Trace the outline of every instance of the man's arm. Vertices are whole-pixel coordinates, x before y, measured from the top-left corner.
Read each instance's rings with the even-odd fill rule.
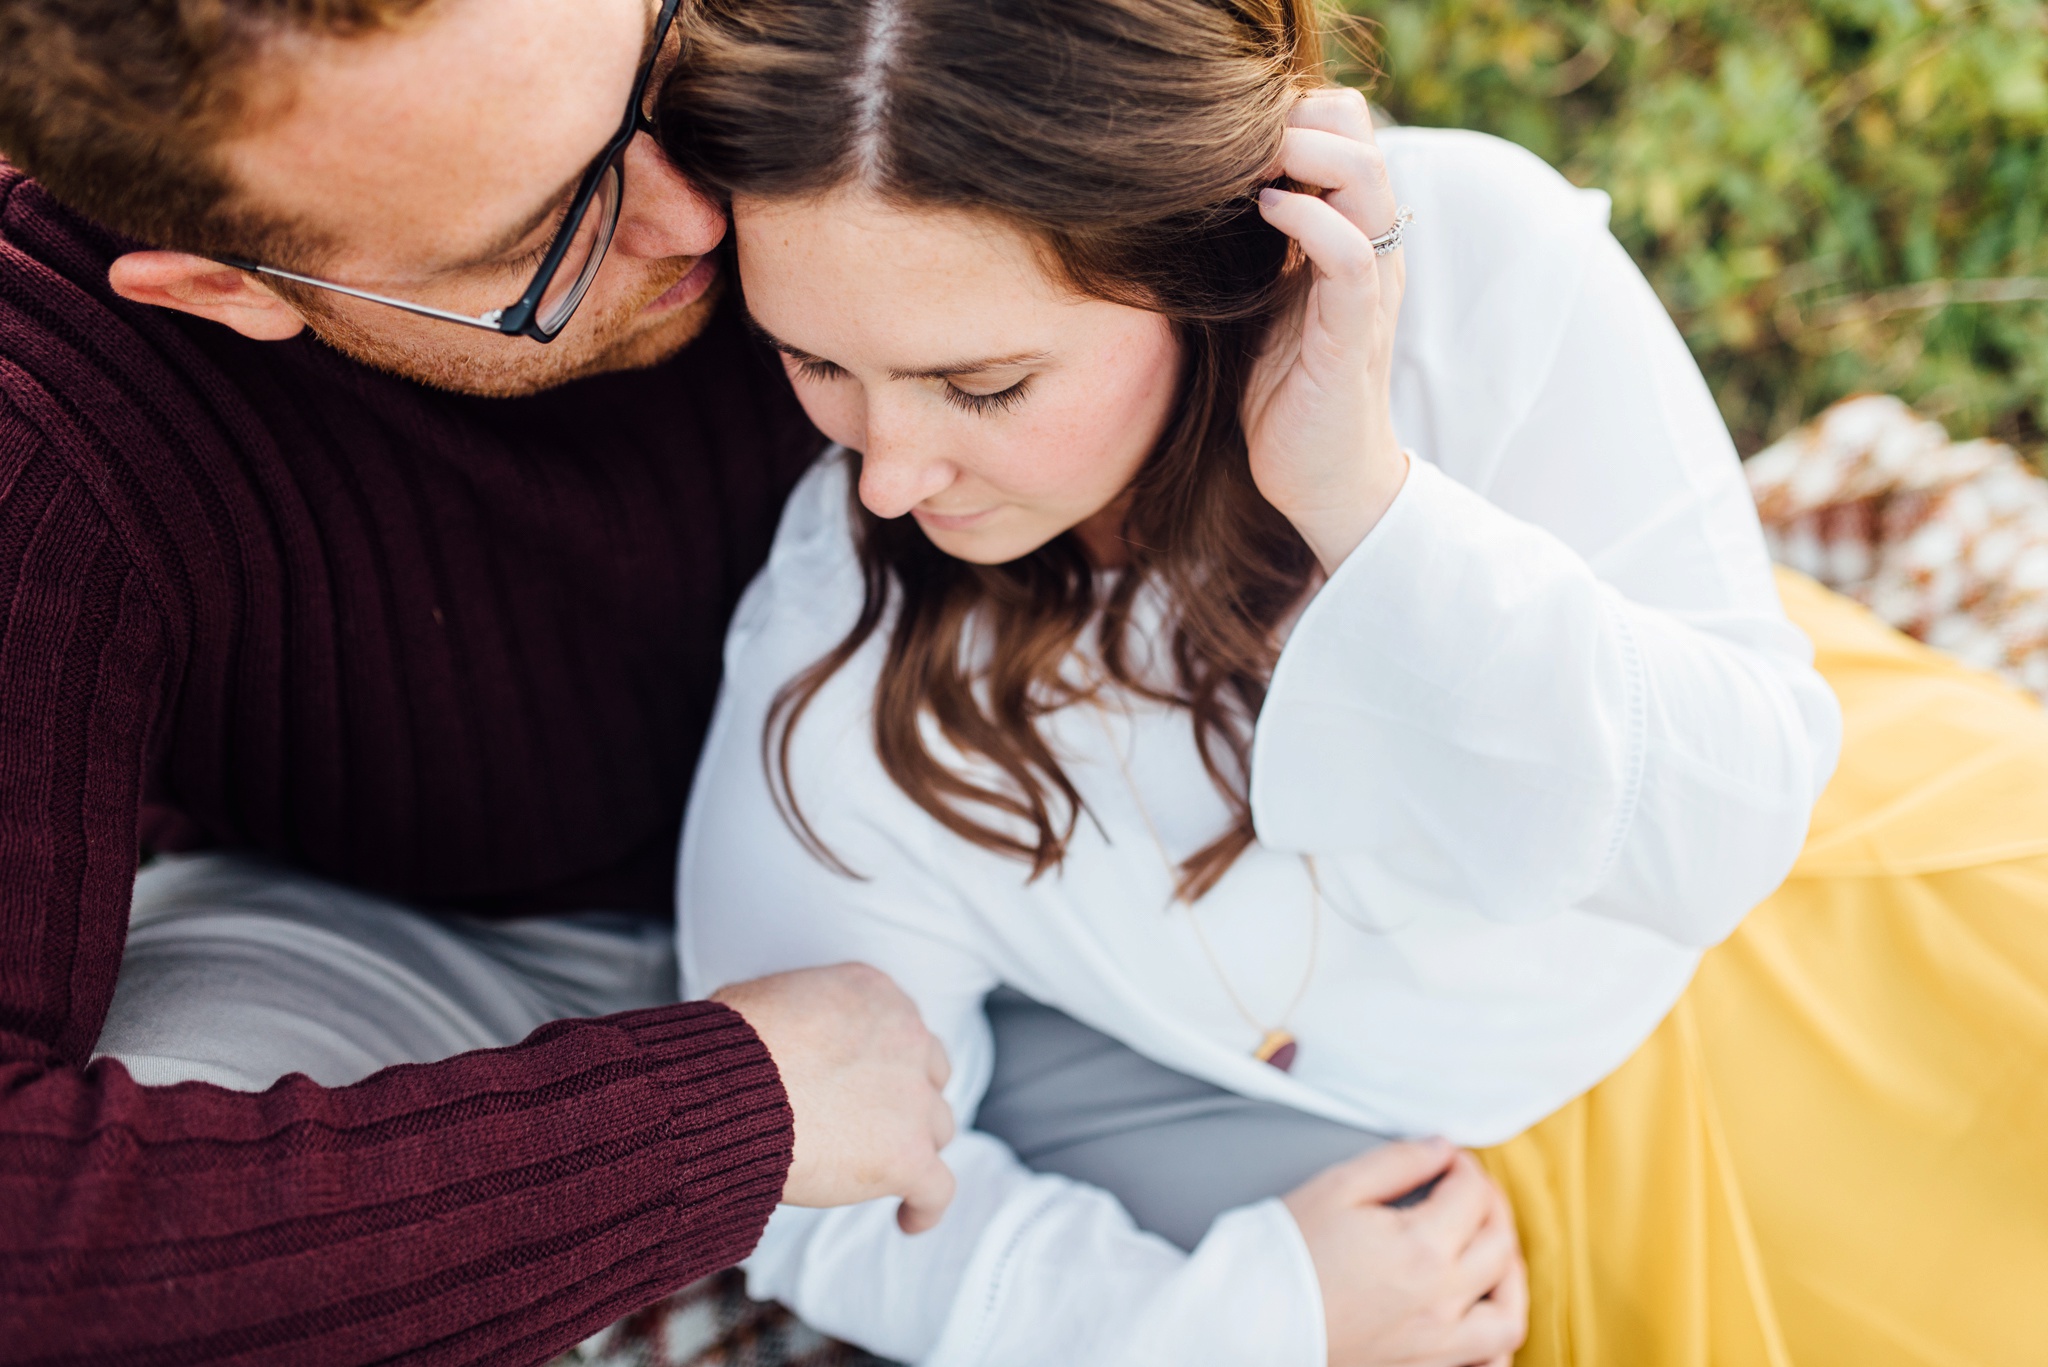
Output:
[[[388,1070],[349,1088],[321,1089],[299,1076],[255,1095],[199,1084],[143,1089],[114,1061],[89,1062],[119,969],[135,866],[137,806],[154,723],[175,675],[175,624],[92,493],[52,452],[68,414],[31,408],[0,401],[0,1300],[9,1362],[250,1361],[291,1362],[541,1360],[623,1314],[749,1252],[782,1190],[791,1150],[791,1113],[770,1054],[738,1013],[705,1002],[548,1026],[517,1047]]]
[[[537,1362],[698,1276],[745,1256],[780,1193],[788,1152],[788,1115],[767,1054],[735,1013],[700,1005],[548,1026],[517,1047],[388,1070],[350,1088],[322,1089],[296,1076],[259,1095],[195,1084],[144,1090],[110,1060],[83,1070],[9,1033],[0,1088],[0,1299],[8,1304],[11,1360],[40,1363],[149,1361],[472,1362],[502,1354]]]

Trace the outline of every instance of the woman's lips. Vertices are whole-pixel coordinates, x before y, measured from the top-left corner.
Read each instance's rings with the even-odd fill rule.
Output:
[[[666,292],[646,307],[644,313],[656,313],[686,306],[701,298],[717,277],[718,270],[715,257],[707,255],[699,259],[686,275]]]
[[[943,514],[919,508],[912,509],[912,514],[922,526],[928,529],[950,532],[971,530],[993,516],[995,509],[986,509],[979,512],[966,514]]]

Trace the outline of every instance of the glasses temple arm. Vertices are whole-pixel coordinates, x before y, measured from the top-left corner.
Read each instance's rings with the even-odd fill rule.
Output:
[[[216,257],[222,264],[254,273],[286,280],[420,315],[492,332],[500,332],[504,309],[494,309],[482,315],[474,316],[441,309],[288,271],[239,258]]]

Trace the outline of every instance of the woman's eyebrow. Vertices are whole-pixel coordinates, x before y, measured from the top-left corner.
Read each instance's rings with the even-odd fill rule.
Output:
[[[998,357],[959,361],[925,368],[889,371],[891,378],[900,380],[917,379],[939,379],[1027,365],[1046,360],[1049,352],[1037,351]]]
[[[958,362],[916,369],[893,369],[888,373],[893,380],[938,379],[1035,363],[1046,359],[1049,353],[1039,351],[1000,357]],[[775,336],[749,314],[746,320],[749,330],[761,341],[798,363],[817,365],[837,365],[807,352]]]
[[[826,365],[830,363],[782,340],[771,333],[749,312],[745,318],[746,327],[759,341],[797,362],[818,365]]]

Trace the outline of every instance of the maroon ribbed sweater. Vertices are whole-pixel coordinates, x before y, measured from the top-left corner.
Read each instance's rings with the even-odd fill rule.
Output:
[[[310,340],[257,345],[214,325],[118,301],[104,281],[120,242],[58,209],[40,188],[0,164],[0,1359],[10,1363],[535,1362],[751,1248],[779,1192],[790,1155],[790,1115],[773,1064],[747,1026],[723,1007],[684,1005],[548,1026],[517,1047],[396,1069],[338,1090],[290,1078],[260,1096],[195,1084],[145,1090],[112,1061],[88,1064],[116,981],[140,845],[254,849],[327,877],[417,904],[499,914],[577,906],[670,911],[674,838],[715,689],[724,623],[768,545],[783,497],[817,446],[778,373],[727,315],[671,364],[507,402],[458,398],[375,373]]]

